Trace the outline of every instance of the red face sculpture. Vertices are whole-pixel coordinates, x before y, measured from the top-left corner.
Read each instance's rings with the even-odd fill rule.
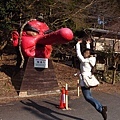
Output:
[[[73,38],[73,32],[68,28],[62,28],[56,31],[51,32],[49,28],[45,22],[41,22],[36,20],[37,19],[33,19],[33,20],[28,21],[26,25],[24,27],[20,34],[19,36],[19,34],[15,31],[12,32],[12,36],[13,44],[14,46],[18,45],[18,39],[20,35],[20,37],[21,47],[22,51],[24,56],[29,57],[34,57],[45,58],[49,58],[51,54],[52,50],[52,45],[55,44],[63,44],[72,40]],[[14,43],[16,43],[15,45]]]

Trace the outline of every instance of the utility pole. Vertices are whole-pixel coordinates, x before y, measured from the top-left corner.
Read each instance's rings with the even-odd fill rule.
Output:
[[[103,29],[105,29],[105,25],[104,20],[105,22],[104,17],[104,15],[102,20],[103,22],[102,21]]]

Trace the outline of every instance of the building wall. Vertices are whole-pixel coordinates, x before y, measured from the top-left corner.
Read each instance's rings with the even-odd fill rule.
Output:
[[[120,39],[116,39],[104,38],[94,37],[95,45],[95,50],[102,51],[107,50],[105,51],[109,50],[107,51],[113,51],[113,46],[114,46],[114,50],[116,53],[120,53]],[[115,44],[115,46],[113,45]]]

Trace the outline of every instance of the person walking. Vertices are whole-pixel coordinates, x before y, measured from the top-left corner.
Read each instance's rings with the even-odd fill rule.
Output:
[[[92,96],[91,92],[91,88],[86,87],[83,78],[84,80],[84,76],[91,76],[92,74],[91,69],[92,71],[92,66],[94,66],[96,62],[96,57],[92,55],[91,54],[90,45],[91,41],[89,40],[86,41],[86,46],[87,48],[83,51],[83,55],[82,56],[80,45],[81,42],[82,44],[82,40],[79,40],[76,45],[76,48],[77,56],[80,61],[80,84],[83,96],[84,96],[85,100],[91,104],[99,113],[101,113],[104,119],[105,120],[107,120],[107,106],[103,106],[100,102],[93,97]]]

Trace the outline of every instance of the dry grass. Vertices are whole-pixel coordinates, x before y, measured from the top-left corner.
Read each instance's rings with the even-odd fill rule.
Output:
[[[68,84],[69,90],[77,90],[77,81],[79,78],[74,76],[74,73],[78,72],[79,70],[75,68],[71,67],[61,63],[53,62],[54,67],[58,83],[60,87],[60,88],[64,86],[65,86],[66,82]],[[4,69],[1,67],[1,68],[0,77],[0,98],[5,97],[7,98],[5,100],[1,99],[0,102],[4,102],[11,101],[12,96],[14,99],[17,95],[18,96],[15,90],[13,84],[12,86],[11,77],[14,69],[10,67],[10,70],[8,70],[9,66],[8,68],[4,68],[5,72],[1,69]],[[92,89],[95,90],[96,90],[104,92],[110,93],[114,92],[113,93],[117,92],[115,93],[120,93],[120,82],[119,82],[114,85],[103,82],[99,87],[95,88]],[[12,65],[14,66],[16,62],[14,59],[13,55],[11,60],[11,57],[9,56],[7,57],[5,57],[3,61],[0,61],[1,66],[2,66],[3,65]]]

